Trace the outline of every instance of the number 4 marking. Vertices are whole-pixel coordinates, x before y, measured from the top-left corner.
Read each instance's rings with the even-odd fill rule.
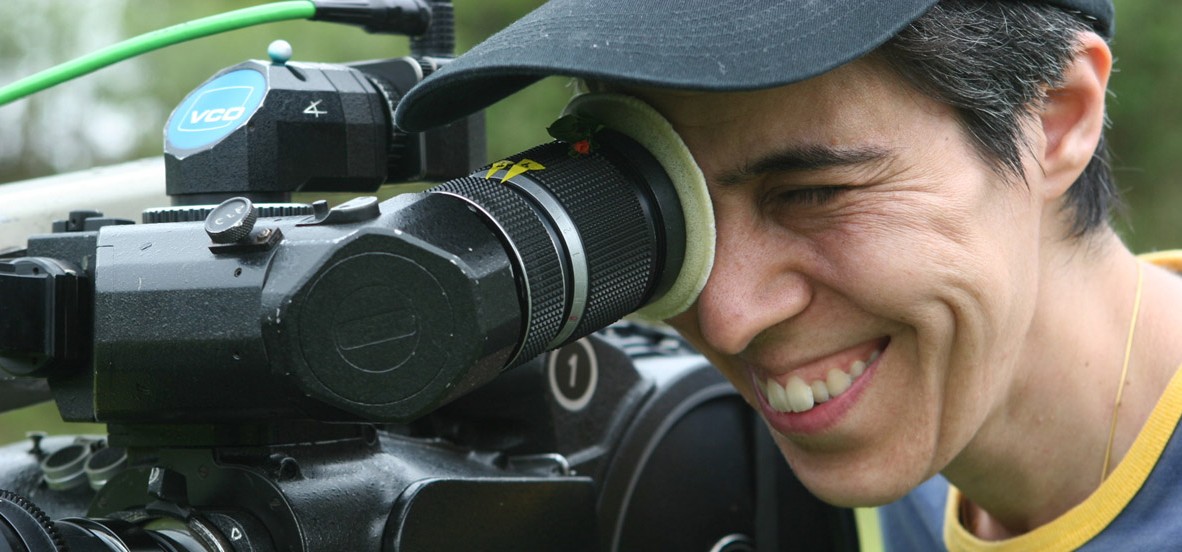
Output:
[[[302,113],[314,115],[317,119],[321,115],[327,115],[328,112],[319,109],[319,105],[323,100],[314,100]]]

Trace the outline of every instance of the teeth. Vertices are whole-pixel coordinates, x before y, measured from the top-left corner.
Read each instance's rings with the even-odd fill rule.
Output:
[[[826,383],[831,395],[835,397],[845,392],[851,386],[851,379],[849,375],[838,369],[834,368],[829,370],[827,376]]]
[[[880,352],[875,350],[866,361],[858,360],[852,362],[847,372],[836,368],[829,369],[825,379],[807,383],[798,376],[790,376],[786,384],[781,385],[770,377],[759,384],[770,406],[777,411],[801,413],[810,410],[817,404],[823,403],[839,396],[849,389],[853,381],[865,373],[866,368],[880,356]]]
[[[816,403],[823,403],[830,399],[830,394],[826,383],[822,381],[813,381],[810,386],[812,390],[813,396]]]
[[[862,375],[868,363],[858,360],[852,363],[850,367],[849,373],[852,378],[856,378]]]
[[[776,382],[769,378],[766,383],[768,404],[776,410],[783,412],[791,411],[786,392],[784,388]]]
[[[793,412],[803,412],[812,408],[815,404],[812,390],[810,386],[804,382],[800,377],[790,377],[785,388],[789,405]]]

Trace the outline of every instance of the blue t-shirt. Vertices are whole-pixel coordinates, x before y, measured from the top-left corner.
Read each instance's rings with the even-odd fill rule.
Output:
[[[1182,490],[1182,443],[1175,432],[1182,413],[1182,367],[1178,368],[1128,452],[1110,476],[1083,502],[1054,520],[1028,533],[1002,541],[981,541],[964,529],[955,515],[961,496],[945,479],[939,476],[923,484],[901,500],[878,509],[884,547],[889,552],[917,552],[946,550],[976,552],[998,552],[1078,550],[1092,552],[1133,551],[1137,552],[1182,551],[1182,498],[1176,490]],[[1141,260],[1182,273],[1182,249],[1142,255]]]
[[[1182,441],[1175,432],[1182,413],[1182,370],[1176,373],[1127,454],[1107,480],[1082,503],[1053,521],[1026,534],[1003,541],[982,541],[969,534],[954,517],[949,520],[949,501],[959,502],[960,494],[942,477],[933,478],[899,501],[878,509],[884,545],[887,552],[960,551],[1033,551],[1078,550],[1092,552],[1132,551],[1147,552],[1182,550],[1182,501],[1178,492],[1182,487]]]

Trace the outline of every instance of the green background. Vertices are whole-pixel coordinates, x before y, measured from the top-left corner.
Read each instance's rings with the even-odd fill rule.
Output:
[[[406,38],[370,35],[352,27],[308,22],[286,22],[181,44],[98,72],[0,109],[0,183],[159,155],[164,122],[173,106],[215,71],[247,58],[265,58],[268,42],[279,37],[293,43],[295,60],[337,62],[407,55]],[[1182,229],[1174,212],[1182,202],[1182,109],[1182,32],[1182,7],[1174,0],[1117,0],[1118,34],[1112,44],[1117,60],[1109,97],[1110,137],[1114,153],[1113,166],[1129,207],[1115,223],[1133,250],[1146,251],[1182,246]],[[226,0],[196,2],[109,0],[1,0],[0,9],[0,83],[7,83],[131,36],[184,21],[255,4]],[[548,139],[544,129],[570,96],[568,79],[552,77],[492,107],[488,113],[489,157],[502,157]],[[461,52],[541,3],[536,0],[456,0],[458,45]],[[29,428],[58,432],[94,432],[96,427],[63,426],[50,406],[43,406],[0,415],[0,443],[20,439]]]

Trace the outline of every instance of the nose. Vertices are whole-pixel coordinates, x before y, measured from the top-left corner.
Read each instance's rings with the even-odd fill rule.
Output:
[[[804,310],[812,299],[812,287],[800,268],[802,252],[793,243],[793,237],[774,227],[765,227],[756,219],[726,220],[720,215],[717,220],[717,231],[715,261],[709,278],[689,316],[696,319],[697,332],[709,348],[723,354],[739,354],[764,332],[792,318]]]

